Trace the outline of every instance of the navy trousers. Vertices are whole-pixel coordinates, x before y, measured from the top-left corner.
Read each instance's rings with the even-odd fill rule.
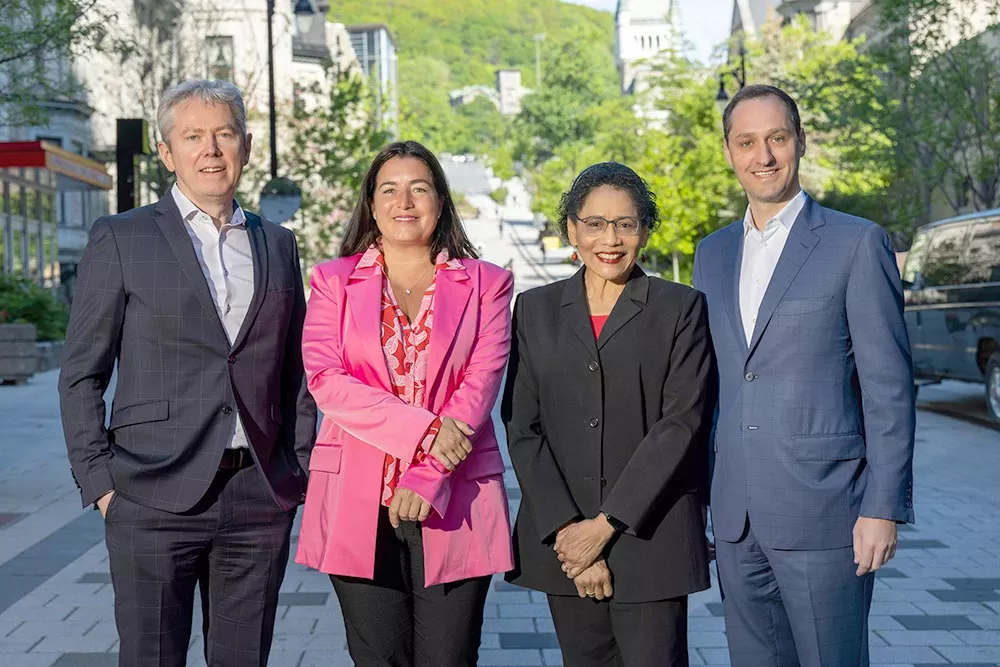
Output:
[[[732,667],[868,667],[868,619],[874,583],[874,573],[857,577],[852,547],[815,551],[774,550],[758,542],[748,521],[743,535],[738,542],[716,541],[716,555]]]

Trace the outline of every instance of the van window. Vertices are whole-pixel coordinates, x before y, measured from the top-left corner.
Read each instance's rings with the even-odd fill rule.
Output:
[[[930,287],[948,286],[961,284],[965,268],[962,261],[964,246],[969,230],[969,224],[952,224],[935,229],[929,245],[922,272],[925,279],[925,286]]]
[[[994,282],[1000,282],[1000,218],[991,218],[977,222],[972,227],[966,258],[966,269],[963,284]]]
[[[932,232],[926,231],[920,231],[915,236],[907,255],[902,276],[902,280],[912,284],[916,282],[917,275],[923,271],[923,263]]]

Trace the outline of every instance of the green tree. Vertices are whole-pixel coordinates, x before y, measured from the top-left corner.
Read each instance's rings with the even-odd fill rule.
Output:
[[[881,119],[891,143],[895,182],[890,191],[891,208],[907,210],[913,225],[929,222],[935,202],[943,202],[955,213],[970,209],[982,210],[1000,206],[1000,82],[997,77],[1000,66],[1000,0],[875,0],[878,30],[868,51],[883,70],[887,88],[896,102]]]
[[[67,67],[70,57],[86,49],[98,47],[104,35],[104,26],[110,18],[99,7],[97,0],[4,0],[0,5],[0,125],[28,125],[44,123],[46,103],[78,99],[83,89]]]
[[[302,205],[291,225],[297,233],[304,267],[335,255],[342,228],[354,207],[364,174],[372,158],[390,139],[388,133],[380,129],[370,92],[363,78],[358,73],[338,74],[329,68],[325,81],[300,89],[290,114],[284,122],[281,134],[291,138],[290,147],[283,152],[281,163],[288,166],[287,176],[302,189]],[[316,105],[307,102],[313,99],[317,100]]]

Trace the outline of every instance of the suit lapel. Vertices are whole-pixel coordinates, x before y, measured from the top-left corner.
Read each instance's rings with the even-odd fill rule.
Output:
[[[250,242],[252,258],[254,283],[254,292],[245,317],[239,332],[232,344],[232,348],[237,348],[243,343],[259,312],[267,292],[269,272],[269,258],[266,238],[260,218],[253,214],[245,212],[246,220],[246,228]]]
[[[348,279],[348,284],[345,289],[347,305],[354,323],[354,330],[359,334],[349,344],[361,346],[363,352],[361,356],[374,369],[383,389],[390,390],[391,384],[382,346],[381,316],[382,292],[382,274],[378,266],[372,266],[355,270]]]
[[[434,310],[429,346],[427,376],[428,396],[432,395],[445,364],[445,359],[449,353],[473,292],[467,271],[463,269],[438,269],[435,279]]]
[[[820,207],[809,197],[793,225],[774,272],[766,290],[759,310],[755,327],[749,347],[749,354],[753,353],[783,296],[801,269],[819,241],[819,236],[812,230],[825,224]]]
[[[566,325],[586,349],[592,358],[596,359],[598,355],[597,345],[595,340],[585,293],[583,278],[586,268],[581,268],[574,276],[567,281],[563,290],[561,305],[561,316]]]
[[[723,269],[729,267],[730,272],[728,277],[723,278],[724,283],[722,292],[724,309],[729,317],[735,337],[744,355],[748,354],[748,347],[742,321],[742,315],[740,305],[740,283],[743,246],[743,225],[742,221],[733,225],[731,229],[731,234],[723,248],[724,254],[721,260]]]
[[[623,292],[618,299],[603,328],[597,344],[598,350],[602,349],[613,336],[632,319],[641,312],[648,298],[649,278],[637,265],[630,275]]]
[[[228,340],[224,326],[220,318],[199,261],[195,252],[193,243],[186,229],[180,213],[171,194],[167,195],[160,199],[156,207],[156,224],[166,240],[190,286],[198,299],[206,317],[215,323],[215,327],[221,339],[228,347]]]

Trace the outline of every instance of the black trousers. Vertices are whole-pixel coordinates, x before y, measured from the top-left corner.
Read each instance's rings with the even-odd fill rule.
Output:
[[[548,595],[548,601],[564,663],[568,667],[688,667],[687,631],[687,597],[643,603],[626,604],[610,600],[599,601],[589,598]]]
[[[331,575],[345,621],[348,649],[356,667],[475,667],[478,659],[484,608],[491,580],[488,576],[428,587],[424,586],[423,549],[420,524],[415,522],[402,522],[397,530],[389,524],[387,507],[380,508],[376,547],[374,580]]]
[[[199,587],[203,610],[206,664],[210,667],[240,667],[265,666],[270,650],[279,591],[289,555],[289,536],[295,512],[283,511],[273,499],[259,470],[254,466],[235,471],[220,471],[203,499],[190,512],[175,514],[137,504],[116,493],[106,513],[106,538],[115,597],[115,616],[120,639],[119,663],[122,667],[185,666],[190,642],[195,589]]]

